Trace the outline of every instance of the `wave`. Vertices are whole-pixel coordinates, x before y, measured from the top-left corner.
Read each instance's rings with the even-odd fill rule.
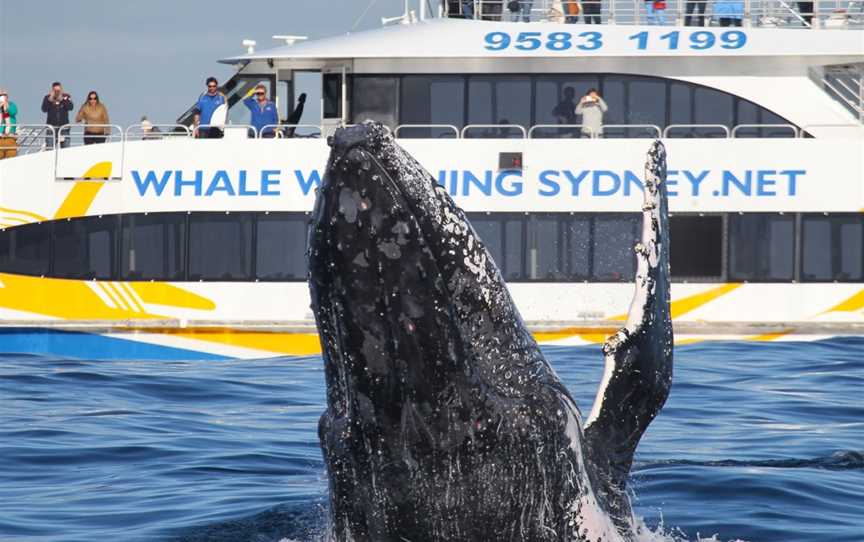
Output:
[[[728,459],[712,461],[700,461],[680,459],[666,460],[638,465],[634,468],[634,472],[639,472],[671,466],[730,467],[740,468],[755,467],[784,469],[807,468],[813,468],[838,471],[853,470],[864,470],[864,452],[856,451],[838,451],[830,456],[804,459],[793,458],[772,460],[736,460]]]

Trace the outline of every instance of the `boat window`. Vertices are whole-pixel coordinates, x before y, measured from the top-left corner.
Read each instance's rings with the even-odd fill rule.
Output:
[[[116,247],[115,241],[117,221],[117,216],[95,216],[56,221],[54,225],[53,240],[53,275],[62,278],[95,279],[111,279],[113,275],[113,264]]]
[[[122,216],[121,221],[120,246],[120,278],[127,280],[182,280],[185,274],[186,234],[186,213],[155,213],[153,214],[131,214]]]
[[[353,122],[360,123],[369,120],[376,120],[394,129],[397,124],[396,110],[398,79],[394,77],[362,76],[357,76],[353,78],[352,99]]]
[[[553,281],[565,279],[563,251],[563,237],[564,223],[554,215],[534,215],[529,232],[529,278],[533,280],[544,279]]]
[[[864,224],[860,215],[836,215],[832,216],[816,215],[805,215],[802,220],[802,279],[806,281],[861,281],[864,277]]]
[[[339,73],[328,73],[323,75],[322,93],[323,109],[323,117],[326,119],[342,119],[342,75]]]
[[[677,215],[670,217],[670,234],[671,238],[670,257],[672,277],[688,279],[701,278],[720,279],[723,274],[723,216],[697,216]]]
[[[527,78],[471,78],[469,83],[468,124],[491,125],[521,125],[527,129],[532,125],[531,112],[531,81]],[[519,138],[523,136],[517,129],[495,128],[479,129],[466,133],[466,137],[475,137]]]
[[[258,216],[256,227],[256,278],[262,280],[278,281],[306,279],[306,262],[305,253],[307,238],[307,230],[308,218],[301,214],[295,213],[269,213]]]
[[[518,280],[526,278],[524,268],[525,225],[522,217],[513,217],[505,220],[504,235],[504,247],[505,253],[504,276],[506,280]]]
[[[424,76],[405,76],[401,83],[400,124],[440,124],[460,127],[464,124],[465,106],[465,83],[464,78]],[[451,137],[455,136],[452,130],[437,128],[408,128],[400,131],[400,137],[432,138]]]
[[[247,213],[198,213],[189,215],[189,280],[249,280],[251,276],[252,228],[252,216]]]
[[[51,223],[46,222],[18,226],[0,231],[0,271],[10,273],[39,276],[49,274],[49,254]]]
[[[761,281],[777,281],[792,280],[794,276],[795,217],[775,214],[744,214],[730,216],[729,225],[729,259],[731,280]]]
[[[524,221],[522,215],[507,213],[496,213],[492,214],[478,213],[472,213],[467,216],[470,223],[486,246],[505,280],[518,280],[524,278]]]
[[[646,78],[631,77],[627,83],[627,105],[626,124],[649,124],[657,126],[666,126],[667,100],[667,90],[668,86],[666,82],[655,78]],[[604,137],[613,137],[617,135],[625,137],[652,137],[645,133],[644,129],[619,128],[621,129],[613,129],[604,130]],[[613,124],[610,120],[609,124]]]
[[[580,216],[566,216],[565,221],[565,235],[567,267],[568,278],[572,280],[586,280],[590,277],[591,261],[591,251],[592,221],[589,217],[584,215]]]
[[[638,240],[639,232],[639,225],[635,215],[617,214],[597,216],[594,226],[594,234],[591,239],[593,256],[592,267],[592,280],[617,282],[632,281],[635,276],[635,258],[632,248]]]

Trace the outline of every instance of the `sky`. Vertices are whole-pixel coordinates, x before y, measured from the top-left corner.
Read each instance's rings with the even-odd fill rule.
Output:
[[[123,126],[135,123],[145,114],[154,122],[172,122],[190,106],[204,89],[206,76],[214,75],[221,83],[232,75],[233,67],[216,62],[221,58],[243,54],[245,50],[241,43],[244,39],[256,39],[258,51],[281,45],[272,39],[272,35],[306,35],[311,39],[378,27],[382,16],[402,15],[404,0],[204,0],[0,0],[0,87],[5,88],[19,109],[18,123],[42,123],[41,100],[55,80],[61,81],[78,109],[89,91],[96,90],[108,110],[111,122]],[[371,8],[355,27],[358,20],[371,4]]]

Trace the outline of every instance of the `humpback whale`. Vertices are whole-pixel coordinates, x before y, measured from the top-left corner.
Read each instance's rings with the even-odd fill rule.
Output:
[[[331,155],[316,200],[309,233],[309,282],[312,305],[322,344],[328,406],[319,423],[319,437],[330,480],[330,539],[340,541],[629,541],[636,535],[626,482],[639,439],[665,402],[672,381],[672,329],[669,308],[669,249],[664,146],[658,141],[651,146],[646,165],[642,237],[636,248],[636,290],[625,326],[604,344],[605,370],[593,409],[583,425],[581,413],[524,324],[488,251],[462,212],[439,184],[378,124],[368,123],[338,130],[330,139]]]

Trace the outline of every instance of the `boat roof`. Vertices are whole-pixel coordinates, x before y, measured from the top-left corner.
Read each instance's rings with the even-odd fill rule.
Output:
[[[515,58],[572,59],[580,57],[699,57],[813,56],[849,57],[845,62],[864,62],[864,30],[721,27],[688,27],[621,25],[579,25],[545,22],[497,22],[455,19],[432,19],[408,24],[402,24],[282,46],[247,54],[225,58],[219,62],[231,64],[245,64],[255,60],[276,61],[282,60],[377,59]],[[538,32],[544,41],[554,32],[568,33],[574,42],[565,49],[555,51],[544,45],[531,50],[517,48],[520,33]],[[713,34],[712,40],[725,39],[707,48],[702,47],[707,34]],[[511,45],[499,50],[495,44],[505,34]],[[679,32],[678,41],[673,48],[667,36],[670,32]],[[745,43],[739,47],[734,46],[743,34]]]

